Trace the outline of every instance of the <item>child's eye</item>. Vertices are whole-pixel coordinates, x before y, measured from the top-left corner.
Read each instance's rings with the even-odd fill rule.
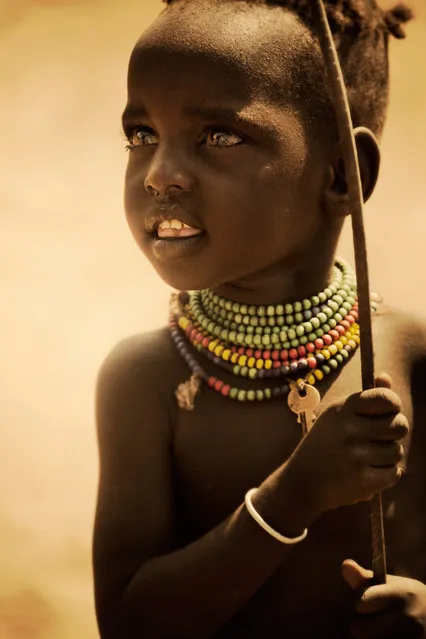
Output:
[[[244,141],[241,137],[234,133],[221,130],[209,130],[206,140],[208,145],[212,146],[223,147],[231,147],[240,145]]]
[[[129,144],[127,148],[132,149],[139,146],[150,146],[158,144],[158,135],[151,129],[144,127],[137,127],[128,133]]]

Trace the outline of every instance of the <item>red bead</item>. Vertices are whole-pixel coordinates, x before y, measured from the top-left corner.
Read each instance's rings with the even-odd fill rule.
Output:
[[[198,345],[199,344],[203,341],[203,335],[201,333],[197,333],[195,341]]]
[[[340,335],[339,334],[338,330],[334,329],[332,329],[333,330],[330,330],[329,334],[332,338],[334,342],[335,341],[338,340]]]
[[[350,322],[345,319],[341,321],[341,325],[345,327],[346,331],[347,330],[349,329],[351,325]]]
[[[257,359],[261,359],[262,357],[262,351],[260,350],[256,350],[254,354],[254,357]]]
[[[347,318],[345,318],[351,325],[355,322],[355,318],[353,316],[349,315],[348,314]]]
[[[317,349],[323,349],[324,347],[324,343],[322,339],[321,338],[317,338],[314,343],[315,343],[316,350]]]
[[[271,355],[272,360],[279,360],[280,356],[280,352],[278,350],[274,350]]]
[[[249,358],[253,357],[253,350],[249,348],[248,350],[247,348],[245,355]]]
[[[204,338],[203,339],[201,343],[204,348],[208,348],[208,347],[210,343],[210,339],[206,337]]]
[[[217,391],[221,391],[222,388],[224,384],[224,382],[220,380],[216,380],[216,382],[214,384],[214,389]]]
[[[282,349],[280,352],[280,356],[281,360],[288,360],[289,354],[287,349]]]
[[[192,329],[190,333],[190,340],[193,341],[195,340],[197,333],[196,329]]]
[[[282,363],[278,360],[274,360],[273,363],[273,368],[280,368],[282,365]]]
[[[333,340],[333,339],[330,334],[326,334],[324,335],[323,335],[322,339],[325,345],[328,346],[332,344]]]
[[[341,336],[345,334],[346,330],[340,323],[339,325],[337,325],[336,329],[339,334],[339,336]]]
[[[231,388],[229,385],[223,385],[220,392],[221,392],[223,396],[228,396]]]
[[[309,368],[313,369],[316,368],[317,364],[316,359],[313,357],[308,357],[307,360]]]
[[[357,311],[352,309],[353,310],[349,311],[349,315],[353,317],[354,317],[355,320],[359,319],[358,318],[358,313]]]
[[[239,349],[238,347],[238,353],[239,355],[243,355],[245,354],[245,350],[244,347],[240,347]]]
[[[289,358],[293,360],[298,359],[298,351],[294,348],[293,348],[289,350]]]
[[[208,385],[213,388],[216,381],[216,377],[210,377],[208,380]]]
[[[310,353],[312,353],[316,351],[314,343],[310,342],[306,345],[306,350]]]
[[[300,345],[297,350],[298,350],[299,356],[303,358],[304,357],[305,357],[307,353],[306,348],[302,345]]]
[[[266,359],[270,359],[271,357],[271,352],[269,350],[265,350],[263,353],[263,357],[266,361]]]
[[[232,345],[231,348],[231,352],[233,353],[237,352],[237,347],[234,345]]]

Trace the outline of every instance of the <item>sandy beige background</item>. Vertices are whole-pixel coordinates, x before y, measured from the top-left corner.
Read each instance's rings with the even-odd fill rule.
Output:
[[[0,639],[94,639],[97,635],[93,612],[90,561],[90,546],[97,475],[97,455],[93,414],[94,385],[97,369],[108,350],[122,336],[159,325],[166,317],[168,291],[136,249],[125,224],[122,208],[122,183],[126,157],[118,119],[124,104],[127,57],[137,36],[162,7],[158,0],[108,0],[68,2],[55,0],[0,0],[0,253],[2,280],[0,430]],[[425,42],[426,36],[425,0],[412,1],[418,15],[406,42],[392,42],[392,104],[383,148],[384,160],[379,188],[367,209],[372,285],[396,304],[426,314],[426,223],[424,201],[426,122]],[[341,253],[350,257],[350,233],[345,232]]]

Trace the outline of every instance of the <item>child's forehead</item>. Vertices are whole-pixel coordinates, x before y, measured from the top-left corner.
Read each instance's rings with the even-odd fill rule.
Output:
[[[129,92],[134,95],[140,92],[145,93],[156,85],[178,93],[192,88],[195,94],[198,89],[208,97],[213,94],[226,96],[230,99],[241,100],[259,98],[273,100],[274,96],[280,96],[278,102],[283,106],[283,96],[287,98],[286,105],[291,104],[292,91],[286,88],[295,72],[295,61],[297,57],[295,40],[302,30],[293,15],[280,11],[279,26],[268,12],[223,12],[199,12],[194,16],[172,10],[161,15],[139,40],[132,54],[129,67]]]

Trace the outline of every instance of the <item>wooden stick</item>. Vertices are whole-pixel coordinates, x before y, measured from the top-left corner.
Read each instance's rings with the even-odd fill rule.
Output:
[[[375,384],[373,343],[371,322],[370,297],[366,243],[363,220],[363,206],[364,200],[355,137],[347,94],[336,48],[324,5],[323,0],[312,0],[312,12],[317,25],[317,31],[332,90],[336,116],[344,159],[351,214],[355,257],[358,297],[361,346],[362,384],[363,390],[373,388]],[[382,501],[380,492],[370,500],[370,525],[372,549],[372,565],[375,583],[386,583],[386,565]]]

